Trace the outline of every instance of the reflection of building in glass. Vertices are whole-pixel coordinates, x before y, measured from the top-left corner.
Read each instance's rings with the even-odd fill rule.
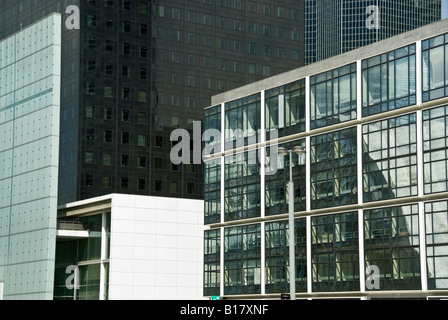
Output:
[[[305,0],[305,40],[306,64],[323,60],[388,38],[426,25],[441,20],[442,16],[441,9],[442,0],[399,1],[395,0]],[[376,6],[379,11],[366,10],[371,6]],[[377,22],[378,28],[375,27]]]
[[[302,145],[307,151],[306,155],[293,155],[296,261],[295,281],[298,298],[332,297],[385,298],[425,298],[432,295],[448,295],[448,106],[448,94],[445,90],[445,69],[448,64],[446,50],[448,21],[440,22],[342,55],[215,96],[206,112],[207,129],[246,128],[255,123],[266,134],[244,148],[222,148],[211,161],[206,160],[205,203],[207,210],[205,224],[211,228],[205,232],[204,295],[221,295],[234,298],[245,297],[277,297],[289,291],[288,204],[289,157],[277,156],[276,147],[291,148]],[[253,111],[244,102],[254,97],[260,98]],[[247,160],[237,167],[228,160],[231,156]],[[257,164],[247,164],[251,152],[260,156]],[[229,123],[226,112],[231,106],[235,115]],[[373,280],[378,281],[377,287],[371,285]],[[378,270],[379,274],[371,274],[371,270]]]

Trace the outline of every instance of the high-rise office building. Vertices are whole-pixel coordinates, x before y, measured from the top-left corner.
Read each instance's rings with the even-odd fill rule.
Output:
[[[428,24],[442,19],[441,6],[441,0],[404,1],[396,0],[306,0],[305,27],[305,46],[306,64],[316,62],[393,36]]]
[[[58,177],[61,62],[61,14],[53,14],[18,32],[0,41],[0,191],[0,281],[4,290],[3,297],[7,299],[51,299],[53,295],[54,264],[55,260]]]
[[[288,293],[291,277],[294,281],[298,299],[319,298],[426,298],[448,295],[448,225],[447,110],[448,20],[442,21],[255,83],[212,97],[212,105],[206,109],[208,129],[218,130],[224,143],[215,145],[214,155],[205,161],[205,223],[209,228],[204,234],[204,296],[220,295],[224,298],[280,298],[281,293]],[[295,275],[289,276],[289,205],[292,200],[294,207]],[[292,176],[294,187],[291,200],[287,184]],[[295,155],[294,147],[305,148],[305,154]],[[280,153],[280,147],[291,151],[291,158]],[[243,133],[232,135],[239,128],[244,128]]]
[[[131,0],[83,0],[13,1],[1,0],[0,5],[0,39],[53,12],[61,12],[63,18],[62,51],[61,128],[59,188],[59,204],[111,193],[124,193],[201,199],[203,195],[203,175],[202,164],[188,164],[174,165],[170,160],[171,143],[170,134],[177,128],[191,129],[193,122],[203,120],[203,108],[209,104],[212,95],[303,65],[303,1],[284,0],[274,3],[234,0],[159,1]],[[76,11],[67,10],[72,4],[79,9],[80,29],[76,28]],[[66,18],[70,28],[65,27]]]

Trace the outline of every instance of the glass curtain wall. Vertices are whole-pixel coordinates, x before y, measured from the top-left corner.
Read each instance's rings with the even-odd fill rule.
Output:
[[[362,117],[373,116],[361,124],[350,125],[342,123],[356,118],[356,63],[310,77],[310,133],[304,133],[304,104],[303,80],[265,91],[265,107],[267,140],[271,139],[277,129],[281,143],[275,146],[290,150],[295,146],[309,146],[310,194],[306,195],[306,156],[293,154],[294,210],[302,214],[306,209],[307,198],[311,207],[310,226],[308,230],[303,216],[296,220],[296,287],[298,293],[307,292],[307,278],[313,293],[326,292],[359,291],[365,279],[360,279],[360,268],[379,267],[380,290],[421,290],[426,276],[429,290],[448,289],[448,215],[448,201],[437,199],[448,192],[448,106],[422,106],[421,119],[413,106],[416,102],[416,44],[408,46],[366,59],[361,61],[361,79]],[[265,148],[265,174],[260,176],[259,151],[250,150],[224,156],[224,222],[231,222],[232,226],[224,227],[225,239],[224,260],[225,294],[249,294],[260,293],[262,284],[266,294],[289,292],[289,228],[287,220],[274,220],[275,215],[286,214],[288,209],[287,183],[289,179],[289,156],[277,156],[277,149],[268,144]],[[423,102],[444,97],[448,71],[447,34],[422,41],[422,76]],[[257,105],[259,98],[258,94],[226,104],[226,129],[258,128],[261,116],[258,111],[252,114],[255,118],[248,122],[250,100]],[[218,292],[213,287],[219,280],[219,260],[207,260],[206,271],[207,285],[211,292]],[[323,213],[324,209],[357,204],[359,191],[362,195],[363,212]],[[422,156],[423,195],[432,195],[428,203],[418,199],[418,159]],[[237,220],[266,217],[264,231],[257,225],[236,226]],[[421,239],[426,239],[426,258],[427,274],[421,274]],[[206,180],[210,187],[219,182],[219,173],[215,167],[207,166],[211,180]],[[261,232],[265,232],[265,249],[263,262],[260,245]],[[410,106],[399,115],[381,113]],[[339,123],[337,128],[325,133],[319,128]],[[425,225],[420,225],[419,208],[424,208]],[[217,209],[220,205],[210,197],[205,201]],[[265,266],[265,284],[261,283],[261,264]],[[311,248],[311,259],[307,261],[307,245]],[[364,236],[359,239],[358,228],[363,228]],[[358,179],[362,179],[363,190],[358,189]],[[360,243],[364,248],[363,257],[359,256]],[[219,201],[220,190],[216,189],[215,200]],[[234,143],[236,135],[225,135]],[[427,232],[419,235],[419,226]],[[265,208],[260,207],[264,195]],[[249,144],[246,138],[240,146]],[[312,243],[307,243],[307,231]],[[423,154],[418,155],[419,143]],[[307,274],[307,266],[311,268],[311,274]],[[265,182],[265,191],[259,188]],[[422,141],[418,141],[420,128]],[[367,286],[367,290],[378,290]]]

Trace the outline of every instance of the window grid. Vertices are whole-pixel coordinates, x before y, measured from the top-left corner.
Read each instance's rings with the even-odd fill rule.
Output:
[[[260,175],[260,165],[258,159],[259,150],[242,153],[225,158],[225,202],[224,206],[225,210],[224,221],[238,220],[248,218],[259,217],[261,210]]]
[[[358,216],[357,212],[337,214],[311,217],[312,230],[312,286],[313,292],[340,291],[350,291],[359,290],[359,259],[358,236]]]
[[[289,226],[288,221],[277,221],[279,222],[266,223],[265,230],[266,235],[265,239],[266,245],[265,263],[266,267],[266,286],[265,284],[266,293],[279,293],[288,292],[290,279],[289,270]],[[296,292],[306,292],[307,288],[306,267],[306,219],[295,219],[295,240],[296,282]]]
[[[356,97],[356,63],[354,63],[334,70],[310,77],[311,121],[311,129],[322,127],[350,120],[356,119]]]
[[[441,202],[425,203],[426,241],[426,245],[428,288],[429,290],[440,289],[448,289],[448,274],[446,270],[446,267],[448,263],[448,240],[447,236],[448,232],[448,205],[447,201],[439,201]]]
[[[351,128],[322,135],[311,137],[311,205],[313,209],[353,204],[357,203],[357,149],[356,128]]]
[[[366,266],[373,265],[377,266],[381,274],[379,287],[384,290],[421,289],[420,264],[420,253],[418,232],[419,228],[418,215],[418,205],[409,205],[406,206],[369,210],[364,211],[364,237],[365,259]]]
[[[383,200],[417,195],[417,157],[416,114],[412,114],[372,123],[363,126],[363,164],[364,202]]]
[[[448,169],[447,165],[448,155],[448,148],[447,129],[448,123],[447,119],[448,113],[448,107],[441,107],[423,111],[423,159],[424,181],[424,190],[425,194],[447,191],[448,189]]]
[[[236,293],[261,293],[261,228],[260,224],[225,228],[224,273],[224,294],[228,295]]]
[[[266,91],[265,98],[266,139],[270,140],[272,135],[274,139],[278,137],[283,137],[291,134],[305,131],[305,80],[303,79],[296,82],[280,87]]]
[[[362,61],[362,96],[363,116],[367,116],[416,104],[416,45],[414,44],[373,57]]]
[[[213,295],[219,295],[220,289],[220,234],[220,228],[215,230],[206,230],[204,233],[204,296]]]
[[[427,40],[422,41],[422,101],[425,102],[443,97],[448,95],[448,65],[447,61],[448,57],[448,34],[444,34]]]

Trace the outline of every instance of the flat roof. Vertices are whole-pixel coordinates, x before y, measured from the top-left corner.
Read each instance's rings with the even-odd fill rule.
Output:
[[[365,46],[353,50],[309,65],[304,66],[240,87],[215,95],[211,97],[211,106],[204,109],[226,102],[249,96],[264,90],[278,87],[306,77],[334,69],[354,62],[358,60],[363,60],[387,52],[397,49],[424,39],[431,38],[448,32],[448,18],[416,29],[415,29],[384,40]]]

